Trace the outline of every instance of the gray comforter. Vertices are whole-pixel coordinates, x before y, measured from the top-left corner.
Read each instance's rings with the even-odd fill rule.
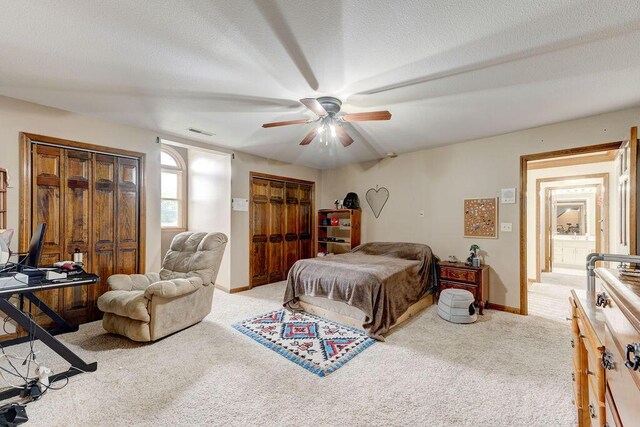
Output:
[[[346,303],[359,309],[366,314],[366,320],[363,326],[371,337],[380,339],[409,307],[425,296],[434,292],[437,287],[436,259],[428,245],[409,243],[387,243],[375,242],[361,245],[353,249],[350,253],[300,260],[293,265],[289,273],[284,298],[284,306],[293,310],[299,310],[298,296],[303,295],[328,298]]]

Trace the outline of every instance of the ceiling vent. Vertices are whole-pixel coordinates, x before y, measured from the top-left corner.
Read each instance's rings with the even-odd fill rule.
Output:
[[[215,135],[214,133],[209,132],[202,130],[194,128],[188,128],[189,131],[195,133],[211,137]]]

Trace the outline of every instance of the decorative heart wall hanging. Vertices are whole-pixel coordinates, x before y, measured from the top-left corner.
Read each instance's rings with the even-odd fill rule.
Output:
[[[377,187],[369,189],[366,193],[366,198],[367,202],[372,210],[376,219],[378,218],[389,197],[390,194],[387,188],[383,187],[379,188]]]

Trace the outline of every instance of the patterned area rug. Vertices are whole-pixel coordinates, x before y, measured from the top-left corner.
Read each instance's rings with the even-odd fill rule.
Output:
[[[373,344],[375,340],[371,339],[362,331],[304,312],[290,312],[284,309],[280,309],[269,313],[263,314],[233,325],[235,329],[310,371],[322,377],[326,376],[339,368],[362,351]]]

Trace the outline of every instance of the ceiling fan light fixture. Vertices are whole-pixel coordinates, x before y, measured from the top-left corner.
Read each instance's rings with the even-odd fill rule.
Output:
[[[332,123],[330,126],[331,135],[334,139],[336,136],[336,128],[335,124]]]

